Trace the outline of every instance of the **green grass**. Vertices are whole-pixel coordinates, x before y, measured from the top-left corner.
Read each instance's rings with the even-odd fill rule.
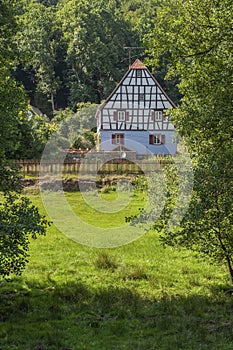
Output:
[[[1,281],[0,290],[0,350],[153,350],[232,350],[233,334],[233,306],[232,295],[225,292],[230,286],[227,272],[224,266],[214,266],[206,259],[201,258],[186,250],[179,251],[172,248],[163,249],[160,244],[158,234],[151,231],[136,241],[122,247],[111,249],[99,249],[82,246],[68,239],[52,225],[48,230],[47,235],[31,242],[30,253],[30,261],[22,276]],[[93,223],[107,225],[123,223],[124,217],[137,213],[145,198],[137,193],[123,213],[108,214],[102,219],[95,210],[89,209],[79,193],[68,193],[67,199],[77,213]],[[41,212],[45,213],[36,190],[30,197],[40,208]],[[115,193],[111,192],[102,194],[110,203],[114,199]]]
[[[138,193],[134,194],[129,193],[123,194],[123,198],[130,201],[125,210],[121,210],[114,213],[109,213],[101,212],[101,206],[99,206],[100,211],[93,208],[83,199],[79,193],[66,193],[66,197],[68,202],[75,213],[83,220],[91,225],[95,225],[99,227],[114,227],[126,224],[125,223],[125,218],[139,213],[139,208],[144,206],[147,197]],[[108,202],[110,207],[112,202],[117,199],[117,193],[115,191],[108,193],[100,193],[100,198]],[[98,202],[98,197],[96,197],[96,202]],[[90,204],[93,200],[92,196]]]

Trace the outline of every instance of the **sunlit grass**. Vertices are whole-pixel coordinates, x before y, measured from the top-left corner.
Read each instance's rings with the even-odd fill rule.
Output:
[[[205,350],[231,350],[233,338],[232,332],[233,316],[233,307],[232,296],[224,291],[228,287],[228,275],[224,266],[212,266],[209,261],[186,250],[179,251],[174,248],[163,248],[160,243],[158,233],[151,231],[132,243],[113,249],[97,249],[80,245],[69,239],[51,225],[46,236],[31,242],[29,263],[22,275],[1,282],[0,293],[0,348],[7,350],[69,350],[107,350],[111,349],[130,350]],[[125,216],[134,215],[146,200],[144,195],[137,193],[122,213],[105,214],[104,219],[84,201],[80,193],[69,193],[65,196],[75,212],[94,224],[109,226],[122,224]],[[40,209],[41,213],[46,214],[37,192],[29,196]],[[100,194],[111,203],[115,197],[115,192]]]
[[[125,218],[134,215],[139,215],[139,208],[144,207],[146,201],[146,197],[138,193],[121,193],[122,202],[124,200],[126,205],[124,205],[122,210],[116,211],[114,209],[114,203],[118,198],[118,193],[114,191],[109,193],[98,193],[95,197],[91,197],[89,202],[87,197],[87,201],[79,192],[73,193],[66,193],[66,198],[72,209],[81,219],[90,224],[95,225],[99,227],[111,227],[120,226],[125,224]],[[110,204],[107,204],[107,208],[110,212],[105,212],[102,210],[105,206],[98,205],[98,201],[99,197],[104,201]],[[96,205],[97,209],[93,208],[92,205]],[[113,210],[111,213],[111,209]]]

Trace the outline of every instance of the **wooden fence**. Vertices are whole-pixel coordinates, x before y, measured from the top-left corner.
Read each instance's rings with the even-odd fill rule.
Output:
[[[93,174],[140,174],[149,172],[158,171],[165,162],[166,161],[161,161],[141,160],[133,162],[123,159],[109,161],[103,164],[103,162],[99,160],[91,160],[85,161],[81,160],[69,161],[65,161],[64,163],[60,163],[57,161],[43,161],[41,164],[40,161],[32,160],[15,160],[14,163],[18,165],[21,169],[21,173],[25,175],[31,175],[38,176],[39,174],[44,175],[61,174],[72,174],[74,175],[80,173],[84,175]]]

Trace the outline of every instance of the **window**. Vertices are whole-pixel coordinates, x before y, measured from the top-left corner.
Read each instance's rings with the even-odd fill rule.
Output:
[[[158,111],[152,110],[151,113],[151,121],[162,121],[163,119],[163,113],[162,111]]]
[[[125,111],[118,111],[118,121],[120,122],[125,121]]]
[[[141,78],[142,76],[142,71],[140,70],[136,70],[136,76],[137,78]]]
[[[116,134],[116,144],[120,144],[120,140],[121,140],[120,134]]]
[[[129,112],[125,110],[117,110],[119,111],[114,111],[113,116],[113,121],[118,122],[123,122],[127,121],[125,122],[129,121]]]
[[[120,134],[120,133],[118,134],[112,134],[112,144],[116,144],[121,145],[119,144],[124,144],[124,134]]]
[[[157,121],[161,121],[163,116],[162,111],[155,111],[155,120]]]
[[[161,135],[155,134],[157,135],[153,135],[153,144],[161,144]]]
[[[164,144],[165,142],[165,135],[157,134],[152,134],[154,135],[149,135],[149,144],[156,145]]]
[[[139,94],[138,97],[139,102],[143,102],[145,98],[145,95],[143,94]]]

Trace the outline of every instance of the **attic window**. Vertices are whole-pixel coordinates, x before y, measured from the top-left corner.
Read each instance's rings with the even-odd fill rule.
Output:
[[[136,76],[137,78],[141,78],[142,76],[142,70],[136,70]]]
[[[145,95],[143,94],[139,94],[138,97],[139,102],[143,102],[145,98]]]

